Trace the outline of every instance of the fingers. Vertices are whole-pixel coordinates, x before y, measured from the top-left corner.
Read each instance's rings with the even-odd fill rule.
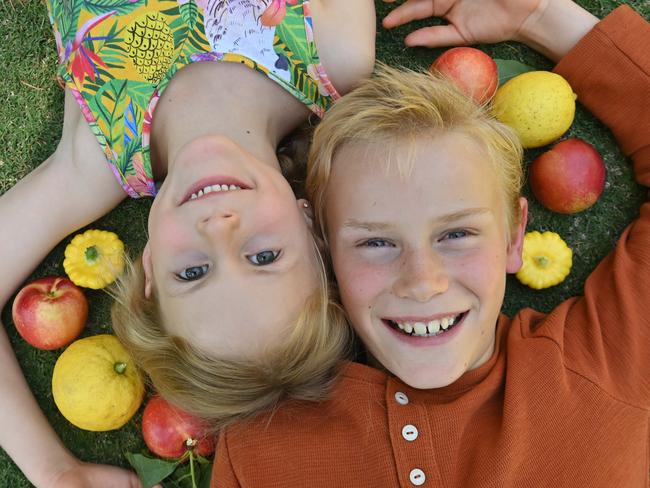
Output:
[[[405,44],[410,47],[420,46],[425,47],[440,47],[466,45],[471,43],[462,36],[455,26],[449,25],[426,27],[415,31],[409,34],[405,39]]]
[[[385,28],[391,28],[399,26],[412,21],[427,18],[435,15],[434,10],[435,0],[408,0],[393,10],[383,19],[382,24]]]

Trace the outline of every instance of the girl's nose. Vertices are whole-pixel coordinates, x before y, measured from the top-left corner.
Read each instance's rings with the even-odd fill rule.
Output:
[[[200,219],[197,223],[197,228],[198,232],[208,238],[225,239],[234,231],[238,229],[240,225],[240,217],[238,213],[230,210],[217,210],[207,217]]]
[[[421,252],[411,252],[405,256],[400,268],[399,275],[394,283],[393,289],[395,294],[401,298],[405,298],[421,302],[427,302],[436,295],[445,292],[449,286],[449,277],[443,261],[433,250],[429,249]]]

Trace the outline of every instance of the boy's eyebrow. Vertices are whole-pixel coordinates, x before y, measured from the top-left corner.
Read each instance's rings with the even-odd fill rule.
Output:
[[[442,216],[435,220],[441,223],[449,223],[457,221],[467,217],[477,216],[489,213],[492,213],[492,209],[485,207],[478,207],[474,208],[465,209]]]
[[[487,207],[476,207],[453,212],[439,217],[435,219],[436,222],[442,224],[448,224],[469,217],[492,213],[491,209]],[[349,218],[344,222],[343,227],[346,228],[351,228],[362,229],[370,232],[386,230],[391,227],[389,224],[380,222],[364,222],[353,218]]]
[[[354,228],[366,230],[370,232],[382,230],[386,230],[390,225],[383,223],[377,223],[365,222],[359,221],[353,218],[350,218],[345,221],[343,225],[344,228]]]

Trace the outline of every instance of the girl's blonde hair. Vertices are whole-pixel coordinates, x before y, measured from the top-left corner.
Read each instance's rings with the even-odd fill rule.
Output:
[[[318,244],[314,238],[314,247],[318,257],[319,281],[318,289],[307,301],[289,336],[283,344],[268,350],[257,360],[231,360],[210,356],[180,337],[171,335],[166,331],[158,302],[154,296],[146,298],[144,292],[144,273],[141,258],[127,266],[127,270],[113,292],[115,300],[112,310],[113,329],[140,369],[147,374],[152,385],[166,400],[182,409],[206,420],[216,429],[274,407],[283,399],[314,401],[322,399],[332,385],[338,361],[348,355],[350,344],[350,333],[341,308],[330,297],[327,277]]]
[[[382,144],[386,149],[386,164],[392,164],[391,148],[406,146],[413,150],[417,141],[451,131],[468,135],[483,146],[500,183],[507,213],[506,217],[508,237],[520,221],[519,199],[523,182],[522,161],[523,151],[518,137],[514,131],[491,116],[486,107],[479,106],[438,74],[418,72],[379,65],[373,77],[364,81],[352,92],[346,95],[332,107],[315,131],[309,155],[306,188],[314,209],[316,227],[327,240],[325,206],[333,159],[343,146],[351,144]],[[407,172],[412,161],[396,161],[401,174]]]

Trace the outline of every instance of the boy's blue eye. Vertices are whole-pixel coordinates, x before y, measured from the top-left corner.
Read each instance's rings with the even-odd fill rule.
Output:
[[[265,250],[260,252],[246,257],[253,265],[258,266],[263,266],[268,265],[276,261],[280,255],[280,251]]]
[[[371,239],[364,241],[361,245],[361,246],[374,248],[385,247],[392,246],[390,245],[392,244],[385,240],[381,239]]]
[[[196,266],[189,267],[185,269],[178,274],[178,278],[184,281],[194,281],[199,279],[203,277],[207,272],[209,268],[209,265],[205,264],[204,265]]]

